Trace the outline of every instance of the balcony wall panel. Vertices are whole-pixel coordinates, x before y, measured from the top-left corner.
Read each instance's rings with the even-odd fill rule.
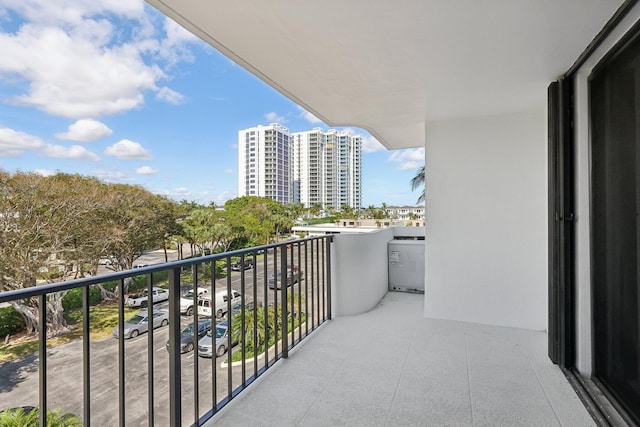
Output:
[[[332,308],[335,316],[347,316],[367,312],[376,306],[382,299],[388,290],[387,242],[394,238],[394,229],[388,228],[377,232],[358,234],[341,234],[334,237],[332,256]]]
[[[426,251],[425,312],[428,317],[541,330],[547,329],[547,144],[545,106],[537,110],[505,115],[432,122],[426,126]]]

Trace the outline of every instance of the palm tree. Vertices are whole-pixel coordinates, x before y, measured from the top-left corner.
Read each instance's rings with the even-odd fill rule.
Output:
[[[425,166],[420,167],[414,176],[411,180],[411,187],[412,191],[414,191],[422,186],[422,191],[417,201],[419,204],[425,202]]]

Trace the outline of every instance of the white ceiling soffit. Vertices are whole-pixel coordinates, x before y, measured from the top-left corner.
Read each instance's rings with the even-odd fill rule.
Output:
[[[394,1],[334,0],[238,0],[224,1],[202,0],[148,0],[148,2],[273,87],[332,126],[356,126],[366,129],[389,149],[424,146],[424,126],[430,121],[497,114],[543,108],[546,102],[546,86],[570,67],[621,4],[623,0],[398,0]]]

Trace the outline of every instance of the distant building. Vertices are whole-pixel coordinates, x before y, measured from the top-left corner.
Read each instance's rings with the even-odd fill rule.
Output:
[[[291,191],[290,133],[287,128],[278,124],[271,124],[266,126],[259,126],[239,131],[238,138],[238,196],[254,196],[267,197],[283,203],[292,202]]]
[[[299,225],[292,227],[292,232],[298,235],[303,235],[310,237],[332,234],[359,233],[366,233],[390,227],[421,228],[425,226],[424,220],[418,220],[412,221],[385,219],[378,220],[368,219],[342,219],[334,223],[327,223],[311,225]]]
[[[288,129],[276,123],[266,126],[259,126],[239,131],[238,143],[239,155],[239,163],[238,192],[239,196],[252,195],[271,198],[284,203],[294,202],[301,203],[307,208],[317,204],[323,209],[340,210],[344,204],[354,209],[362,209],[362,136],[350,132],[332,129],[325,131],[321,128],[315,128],[309,131],[291,133]]]
[[[346,131],[340,131],[333,129],[325,131],[321,128],[315,128],[309,131],[292,133],[293,185],[293,201],[308,207],[318,204],[325,210],[329,208],[339,210],[344,204],[356,209],[362,209],[362,136]]]
[[[412,220],[417,219],[424,220],[425,216],[425,208],[424,204],[419,206],[387,206],[385,210],[390,218],[398,219],[403,220]]]

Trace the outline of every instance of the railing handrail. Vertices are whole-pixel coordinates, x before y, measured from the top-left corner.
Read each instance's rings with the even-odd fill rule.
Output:
[[[29,287],[5,291],[0,291],[0,303],[10,302],[19,299],[24,299],[45,294],[49,294],[113,281],[120,280],[145,274],[169,270],[173,268],[190,266],[201,263],[206,262],[216,261],[255,252],[264,251],[294,242],[297,244],[306,241],[331,238],[331,236],[315,236],[301,239],[287,240],[271,244],[236,250],[222,253],[199,256],[186,259],[151,265],[143,267],[99,275],[64,281],[37,285]]]
[[[194,353],[192,403],[194,420],[197,426],[211,417],[281,358],[287,358],[289,351],[325,321],[331,319],[331,293],[330,244],[333,240],[332,234],[291,240],[216,254],[199,256],[112,273],[0,292],[0,303],[37,297],[38,339],[38,401],[40,425],[46,425],[48,400],[47,313],[47,300],[49,295],[72,289],[82,289],[82,412],[85,425],[89,425],[92,419],[91,408],[92,385],[91,381],[90,286],[111,282],[118,283],[117,296],[118,322],[113,334],[117,339],[118,423],[124,426],[127,420],[126,403],[127,376],[125,339],[137,336],[137,328],[127,337],[125,331],[125,279],[146,276],[145,290],[151,295],[148,305],[141,308],[149,318],[147,342],[147,419],[151,427],[155,422],[154,371],[155,361],[153,309],[155,304],[151,291],[156,285],[154,273],[168,272],[168,307],[162,310],[168,315],[169,411],[168,423],[173,427],[182,425],[183,407],[183,377],[188,380],[189,376],[182,372],[181,315],[180,295],[182,290],[181,280],[186,268],[191,268],[193,286],[199,286],[199,269],[209,272],[203,285],[214,295],[217,289],[225,289],[230,296],[232,290],[232,258],[237,257],[243,262],[246,255],[253,260],[251,273],[246,273],[243,264],[237,277],[241,283],[233,285],[240,293],[240,348],[242,361],[240,372],[233,372],[232,349],[239,341],[232,341],[233,321],[232,299],[228,298],[224,305],[229,331],[227,338],[226,361],[226,385],[216,367],[217,352],[215,334],[211,343],[211,408],[200,404],[200,386],[199,361],[200,355],[208,357],[206,352],[199,354],[197,333],[193,334]],[[263,342],[266,348],[264,362],[258,363],[257,348],[253,348],[253,369],[248,368],[244,341],[252,336],[254,345],[258,340],[258,320],[265,321]],[[252,282],[253,328],[247,329],[247,281]],[[190,322],[196,332],[200,314],[197,308],[200,297],[196,291],[193,298]],[[266,326],[272,315],[274,323],[272,332],[275,342],[273,354],[269,356],[270,326]],[[216,275],[216,263],[220,260],[226,260],[226,275]],[[215,329],[217,313],[215,299],[210,312],[213,331]],[[296,318],[303,319],[306,326],[295,327]],[[298,270],[288,271],[290,264],[298,263]],[[264,308],[261,320],[256,315],[260,306]],[[259,253],[264,254],[263,262],[258,265],[257,258]],[[223,395],[218,395],[218,384],[225,390]],[[273,284],[267,275],[272,272]],[[273,304],[274,310],[271,314],[269,308]],[[224,278],[224,283],[216,282]]]

